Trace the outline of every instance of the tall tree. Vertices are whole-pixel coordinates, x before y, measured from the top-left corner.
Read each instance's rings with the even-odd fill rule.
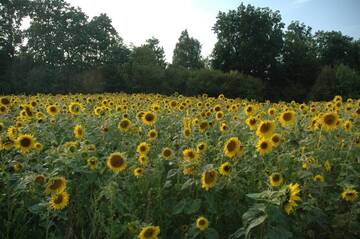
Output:
[[[17,47],[21,44],[23,35],[21,29],[21,25],[24,18],[28,15],[31,8],[31,2],[28,0],[1,0],[0,3],[0,50],[5,51],[6,54],[10,59],[14,57],[15,53]]]
[[[173,55],[173,62],[172,60],[173,65],[178,65],[184,67],[188,69],[198,69],[204,67],[204,63],[202,62],[201,53],[201,46],[200,42],[196,39],[189,36],[187,29],[183,30],[185,31],[182,31],[178,41],[176,44]]]
[[[330,65],[334,66],[339,64],[352,65],[353,59],[355,57],[353,54],[353,38],[348,36],[343,35],[341,32],[337,31],[326,32],[322,31],[318,31],[315,35],[317,43],[317,53],[321,63],[324,65]]]
[[[254,6],[241,4],[236,10],[231,10],[227,13],[221,12],[217,15],[217,20],[213,28],[218,40],[213,51],[213,67],[224,71],[237,70],[244,73],[267,79],[281,52],[283,42],[282,37],[283,35],[282,30],[285,24],[281,22],[281,17],[279,11],[273,11],[268,8],[255,8]]]
[[[160,43],[158,39],[154,37],[151,38],[146,40],[146,44],[143,46],[150,48],[154,53],[156,58],[157,64],[163,68],[165,68],[166,67],[165,54],[164,48],[161,45],[160,47]]]
[[[298,100],[300,101],[305,99],[308,91],[314,83],[315,80],[318,73],[318,67],[316,55],[315,41],[311,32],[311,28],[297,21],[295,21],[289,25],[284,35],[284,44],[282,52],[282,58],[287,81],[286,83],[289,87],[288,91],[292,91],[297,89],[294,93],[290,94],[290,92],[284,92],[284,95],[291,95],[294,100]],[[287,88],[283,82],[282,87]]]

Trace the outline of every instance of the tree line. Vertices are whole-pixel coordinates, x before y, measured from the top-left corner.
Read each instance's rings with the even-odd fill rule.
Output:
[[[130,46],[126,45],[113,26],[110,18],[104,13],[90,19],[80,8],[76,8],[62,0],[0,0],[0,94],[36,93],[101,92],[137,92],[171,94],[176,92],[186,95],[195,95],[205,93],[212,95],[223,93],[229,97],[278,100],[326,100],[337,94],[347,97],[360,98],[360,39],[356,40],[337,31],[318,31],[313,33],[311,27],[297,21],[291,22],[286,28],[278,11],[241,4],[238,8],[227,12],[219,12],[212,30],[217,35],[217,41],[211,55],[204,59],[201,54],[201,42],[190,36],[187,30],[182,31],[174,49],[172,63],[166,62],[163,48],[155,37],[148,39],[142,46]],[[26,29],[22,29],[22,23],[25,18],[30,19],[30,26]]]

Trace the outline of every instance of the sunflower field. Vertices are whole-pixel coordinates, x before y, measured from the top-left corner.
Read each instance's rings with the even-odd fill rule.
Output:
[[[118,93],[120,94],[70,95],[0,96],[0,238],[138,238],[142,239],[213,238],[360,238],[360,99],[344,99],[337,95],[329,102],[289,103],[258,102],[241,99],[229,99],[221,95],[217,97],[202,96],[194,97]]]

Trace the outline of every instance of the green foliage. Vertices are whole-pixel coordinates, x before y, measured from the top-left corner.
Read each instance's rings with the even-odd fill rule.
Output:
[[[189,36],[187,29],[183,31],[182,31],[178,41],[176,44],[174,51],[173,57],[172,64],[184,67],[188,69],[196,69],[203,68],[204,65],[201,58],[201,46],[199,41]]]
[[[280,56],[283,39],[282,41],[283,34],[282,29],[285,25],[281,21],[281,17],[278,11],[273,11],[268,8],[255,8],[254,6],[241,4],[236,10],[231,10],[227,13],[223,12],[219,13],[213,29],[216,34],[218,39],[213,52],[213,67],[224,71],[237,70],[241,72],[265,79],[270,75],[271,67],[276,63],[276,58]]]
[[[335,67],[326,66],[322,69],[310,93],[310,97],[322,100],[327,100],[331,94],[341,95],[345,97],[353,97],[358,98],[360,95],[360,77],[359,73],[358,73],[347,66],[343,65],[339,65]]]

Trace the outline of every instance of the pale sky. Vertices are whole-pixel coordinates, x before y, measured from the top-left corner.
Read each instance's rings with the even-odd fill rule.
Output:
[[[206,57],[211,53],[217,38],[211,29],[216,21],[216,17],[219,11],[226,11],[237,8],[241,2],[249,3],[258,7],[268,7],[274,10],[279,10],[284,23],[288,24],[293,20],[298,20],[310,26],[315,30],[334,30],[339,31],[356,39],[360,38],[360,0],[246,0],[242,1],[234,0],[99,0],[67,0],[71,5],[80,7],[90,18],[104,12],[112,19],[112,23],[126,44],[132,43],[137,46],[143,44],[145,40],[154,36],[160,40],[160,44],[164,47],[167,61],[171,63],[174,48],[182,30],[188,29],[189,35],[199,40],[202,45],[202,55]]]

